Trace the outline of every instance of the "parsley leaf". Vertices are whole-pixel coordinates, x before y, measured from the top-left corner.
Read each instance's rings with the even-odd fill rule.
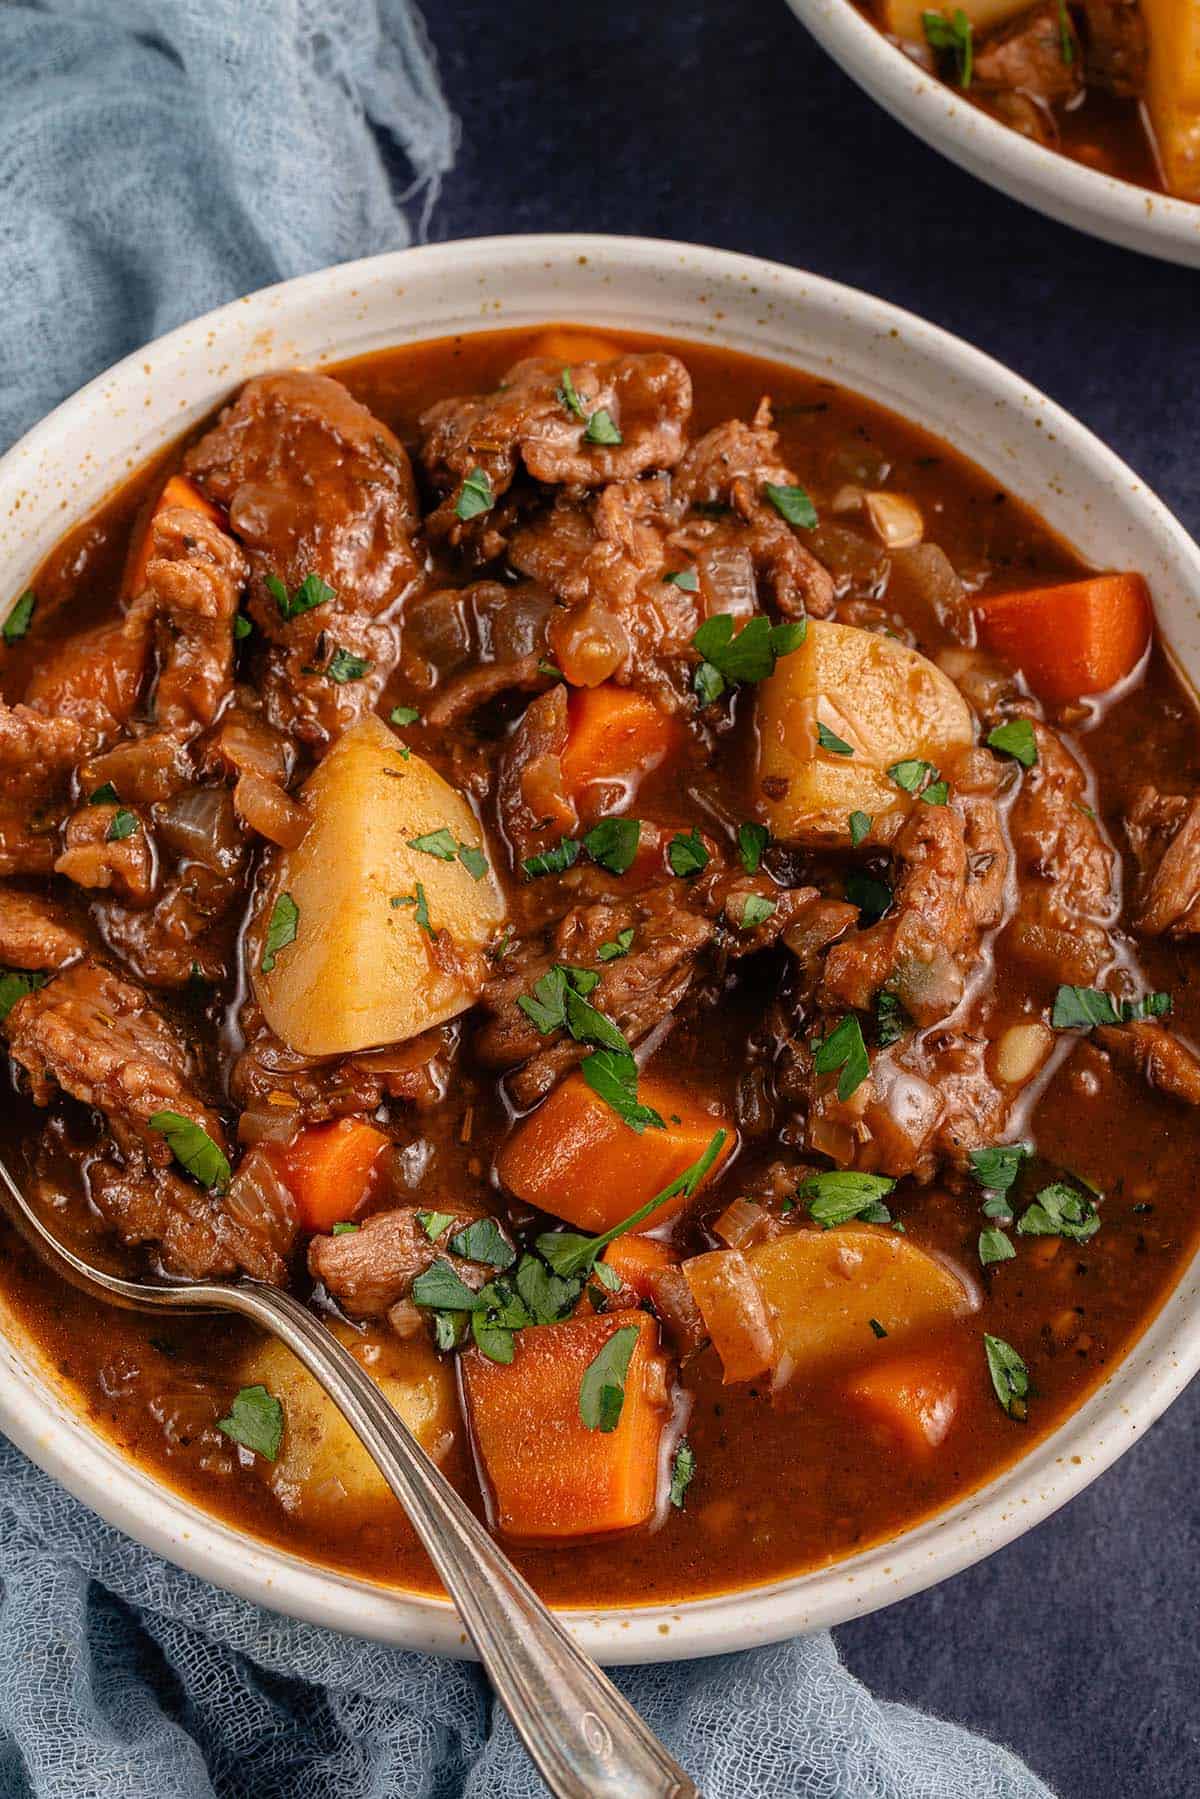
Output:
[[[442,827],[413,839],[407,840],[408,846],[420,852],[445,861],[454,861],[457,854],[456,841],[448,828]]]
[[[495,1218],[487,1217],[472,1221],[449,1240],[449,1250],[461,1258],[503,1270],[507,1269],[516,1259],[516,1251],[503,1234]]]
[[[782,656],[792,653],[805,641],[806,620],[773,626],[762,614],[754,615],[735,635],[733,615],[721,612],[706,619],[693,636],[692,645],[704,659],[697,671],[694,683],[696,690],[706,702],[719,696],[725,685],[741,682],[758,683],[769,676]]]
[[[851,843],[853,847],[858,847],[868,835],[873,825],[873,817],[860,810],[850,812],[848,819],[848,824]]]
[[[372,665],[370,660],[341,647],[336,646],[323,672],[328,679],[336,684],[341,685],[356,681],[364,677]]]
[[[837,1088],[838,1099],[845,1102],[869,1075],[870,1066],[860,1024],[856,1015],[849,1013],[821,1040],[813,1044],[813,1065],[816,1073],[825,1074],[841,1070]]]
[[[881,1201],[896,1185],[894,1178],[842,1170],[834,1170],[813,1175],[797,1187],[797,1197],[808,1199],[810,1216],[825,1230],[859,1218],[871,1223],[890,1223],[891,1214]]]
[[[616,875],[622,875],[631,867],[636,857],[640,838],[641,824],[639,820],[625,817],[608,817],[600,820],[583,838],[583,847],[594,862]]]
[[[268,925],[261,965],[262,972],[270,973],[275,966],[277,954],[296,940],[300,911],[289,892],[279,894],[274,904]]]
[[[618,959],[628,954],[633,944],[635,932],[633,927],[625,927],[617,932],[615,940],[602,943],[597,952],[599,960],[606,962]]]
[[[180,1113],[170,1110],[161,1110],[151,1115],[147,1121],[149,1128],[163,1135],[175,1159],[194,1180],[211,1191],[222,1192],[228,1185],[231,1175],[230,1165],[225,1155],[205,1129]]]
[[[1166,1016],[1173,1008],[1173,999],[1169,992],[1155,991],[1144,995],[1134,1001],[1123,1001],[1121,1007],[1122,1022],[1131,1023]]]
[[[765,483],[763,491],[766,498],[785,521],[796,527],[810,530],[816,527],[819,518],[810,497],[804,488],[798,485],[782,485]]]
[[[241,1389],[234,1398],[228,1416],[217,1420],[217,1428],[230,1439],[273,1462],[277,1459],[283,1436],[284,1414],[281,1401],[260,1384]]]
[[[1005,1340],[984,1332],[984,1343],[988,1369],[996,1395],[1002,1407],[1014,1421],[1024,1422],[1027,1417],[1027,1400],[1030,1384],[1028,1370],[1020,1356]]]
[[[115,805],[119,803],[119,797],[114,784],[110,780],[94,790],[88,797],[87,804],[92,805]]]
[[[615,1429],[620,1419],[625,1397],[625,1382],[633,1352],[639,1338],[639,1329],[633,1326],[623,1326],[612,1333],[585,1371],[580,1386],[578,1404],[580,1418],[587,1428],[607,1433]]]
[[[684,1509],[686,1492],[694,1476],[696,1463],[694,1452],[686,1439],[681,1439],[671,1465],[669,1497],[671,1505],[678,1509]]]
[[[673,571],[663,575],[662,580],[664,584],[672,584],[682,591],[695,593],[699,590],[699,578],[695,567],[688,567],[681,570]]]
[[[488,871],[487,859],[481,849],[459,842],[458,847],[458,859],[474,880],[478,881],[484,878]]]
[[[361,1228],[357,1223],[348,1221],[334,1223],[331,1228],[331,1235],[336,1236],[356,1233]]]
[[[972,1173],[979,1184],[990,1192],[1005,1193],[1012,1187],[1019,1173],[1021,1164],[1033,1153],[1025,1143],[989,1146],[969,1152]]]
[[[470,1311],[484,1307],[487,1302],[463,1281],[448,1261],[438,1259],[417,1277],[411,1288],[411,1298],[415,1304],[438,1310]]]
[[[949,797],[949,785],[943,778],[929,784],[919,796],[924,803],[931,805],[946,805]]]
[[[34,591],[28,588],[17,599],[0,629],[5,643],[11,646],[25,637],[29,630],[37,602]]]
[[[623,437],[607,408],[600,408],[589,416],[583,436],[587,442],[602,446],[620,446],[623,442]]]
[[[999,725],[989,733],[985,740],[987,746],[1000,753],[1010,755],[1024,768],[1034,767],[1038,760],[1038,751],[1032,723],[1028,718],[1018,718]]]
[[[1100,1229],[1101,1219],[1094,1202],[1087,1196],[1061,1180],[1041,1189],[1017,1223],[1018,1235],[1058,1236],[1080,1243],[1088,1241]]]
[[[850,757],[854,755],[853,747],[834,732],[822,722],[818,721],[817,726],[817,737],[818,745],[829,752],[844,757]]]
[[[563,1278],[586,1277],[600,1253],[613,1240],[638,1226],[669,1199],[682,1195],[688,1199],[692,1198],[720,1154],[728,1135],[723,1129],[716,1131],[701,1156],[664,1188],[625,1219],[601,1235],[590,1237],[566,1231],[544,1233],[536,1239],[537,1251],[554,1271]]]
[[[4,1021],[17,1001],[45,984],[46,975],[7,970],[0,973],[0,1024]]]
[[[556,847],[524,860],[521,865],[527,879],[549,874],[561,874],[573,866],[580,853],[580,843],[564,836]]]
[[[389,717],[389,722],[397,726],[408,726],[418,722],[421,716],[417,708],[405,705],[397,705],[390,710]]]
[[[290,596],[285,585],[277,575],[272,574],[265,577],[265,585],[275,600],[281,619],[288,621],[336,598],[336,591],[314,572],[310,571]]]
[[[934,51],[947,52],[953,56],[958,82],[962,89],[968,89],[972,79],[974,60],[973,27],[969,18],[961,7],[957,7],[950,18],[942,12],[930,10],[922,12],[922,23],[927,42]]]
[[[1116,1025],[1122,1022],[1120,1014],[1114,1001],[1108,993],[1097,989],[1060,984],[1053,1005],[1051,1022],[1056,1029],[1091,1028],[1098,1025]]]
[[[573,381],[571,370],[567,367],[562,369],[559,388],[556,396],[568,414],[582,421],[585,419],[586,415]]]
[[[253,626],[251,620],[240,612],[235,615],[233,622],[234,638],[240,641],[249,637],[253,631]]]
[[[763,825],[753,822],[744,822],[739,826],[737,835],[738,851],[743,867],[748,874],[757,874],[770,840],[768,829]]]
[[[917,794],[925,784],[937,780],[939,771],[934,765],[923,759],[912,758],[903,760],[889,767],[886,772],[891,780],[909,794]]]
[[[579,994],[575,987],[568,983],[564,994],[567,1028],[576,1041],[608,1049],[620,1054],[629,1054],[628,1045],[622,1033],[614,1023]]]
[[[565,996],[568,982],[565,971],[560,965],[554,965],[536,980],[530,994],[519,996],[517,1003],[520,1010],[527,1016],[543,1036],[565,1027]]]
[[[908,1016],[901,1002],[894,993],[881,989],[876,996],[876,1035],[879,1046],[883,1048],[889,1047],[900,1039],[908,1027]]]
[[[978,1235],[978,1254],[981,1265],[984,1267],[1016,1257],[1016,1251],[1005,1231],[997,1227],[985,1227]]]
[[[422,882],[418,881],[415,885],[415,918],[419,928],[425,931],[428,936],[432,939],[436,937],[436,932],[431,924],[426,895]]]
[[[109,842],[117,842],[127,840],[138,830],[140,822],[136,813],[122,806],[115,814],[105,834],[105,840]]]
[[[489,511],[495,503],[493,491],[489,476],[481,467],[475,467],[468,474],[462,483],[454,509],[457,517],[464,522]]]
[[[876,1338],[881,1340],[887,1338],[888,1332],[881,1322],[878,1319],[871,1317],[868,1322],[873,1334]]]
[[[417,1218],[430,1242],[435,1242],[453,1220],[455,1215],[439,1211],[417,1212]]]
[[[747,931],[754,929],[770,918],[777,909],[777,902],[751,893],[745,900],[740,921],[740,929]]]
[[[547,1267],[538,1257],[527,1253],[520,1259],[515,1277],[518,1294],[536,1323],[542,1324],[558,1322],[572,1311],[578,1300],[582,1284],[578,1279],[564,1280]]]
[[[672,838],[667,851],[668,862],[674,874],[682,878],[691,878],[703,871],[710,859],[709,851],[701,838],[697,827],[693,827],[689,834],[678,833]]]
[[[639,1135],[647,1128],[665,1129],[665,1122],[657,1111],[639,1101],[637,1095],[638,1071],[636,1061],[627,1049],[622,1052],[602,1047],[583,1060],[580,1070],[582,1077],[591,1090],[614,1111],[629,1128]]]

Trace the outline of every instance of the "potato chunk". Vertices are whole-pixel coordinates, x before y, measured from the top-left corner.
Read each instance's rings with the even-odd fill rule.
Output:
[[[922,44],[926,42],[922,16],[927,10],[940,10],[950,17],[960,2],[944,6],[930,5],[930,0],[875,0],[876,17],[884,30],[902,40]],[[1030,0],[961,0],[961,6],[977,35],[1005,22],[1028,8]]]
[[[285,1509],[314,1524],[335,1520],[354,1525],[382,1507],[398,1504],[374,1462],[322,1389],[284,1345],[272,1339],[255,1350],[244,1366],[241,1379],[246,1386],[260,1384],[282,1402],[285,1433],[276,1463],[264,1466],[270,1486]],[[345,1326],[333,1327],[430,1455],[441,1461],[450,1450],[460,1421],[452,1364],[439,1360],[426,1338],[401,1341],[386,1330],[359,1332]]]
[[[1157,146],[1165,184],[1169,192],[1186,200],[1200,200],[1200,7],[1190,0],[1140,0],[1149,46],[1146,105]]]
[[[848,1366],[869,1355],[877,1342],[870,1320],[874,1319],[894,1342],[970,1313],[978,1304],[977,1297],[949,1267],[889,1228],[867,1225],[849,1225],[828,1231],[800,1229],[746,1252],[772,1321],[778,1368],[791,1374],[807,1374],[830,1362]]]
[[[370,716],[345,733],[313,773],[303,795],[314,820],[297,849],[281,855],[256,927],[253,957],[254,991],[269,1025],[293,1051],[312,1056],[343,1054],[407,1039],[467,1009],[478,995],[485,973],[479,952],[505,917],[505,902],[490,863],[477,880],[456,850],[481,851],[482,832],[466,801],[415,753],[403,758],[401,745],[379,718]],[[293,938],[271,954],[267,932],[283,895],[296,907]],[[433,840],[429,850],[411,847],[420,838]],[[449,847],[453,860],[431,852]]]
[[[887,768],[907,759],[924,759],[938,766],[974,741],[970,709],[952,682],[926,658],[890,637],[830,621],[809,620],[805,643],[781,662],[759,690],[758,735],[759,812],[775,836],[783,840],[815,845],[849,842],[848,814],[860,809],[876,821],[915,803],[887,774]],[[829,735],[850,747],[850,755],[829,746]]]

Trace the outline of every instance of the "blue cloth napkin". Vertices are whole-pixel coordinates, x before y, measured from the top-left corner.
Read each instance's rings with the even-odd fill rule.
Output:
[[[286,276],[411,241],[403,203],[422,221],[455,154],[456,126],[441,94],[419,17],[406,0],[0,0],[0,449],[73,389],[131,349],[206,308]],[[531,1799],[543,1790],[475,1667],[406,1654],[283,1619],[209,1588],[112,1531],[0,1439],[0,1795],[63,1799]],[[712,1799],[1046,1799],[1047,1790],[1008,1752],[907,1708],[877,1702],[840,1664],[828,1634],[754,1653],[618,1673],[619,1684]],[[390,133],[412,165],[412,188],[396,200],[374,134]]]

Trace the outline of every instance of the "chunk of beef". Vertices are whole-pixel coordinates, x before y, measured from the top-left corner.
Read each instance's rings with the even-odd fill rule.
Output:
[[[188,508],[172,507],[154,515],[142,592],[134,599],[131,615],[143,608],[153,613],[158,676],[151,702],[159,726],[182,733],[210,725],[231,690],[234,652],[233,622],[249,572],[247,561],[232,537],[206,516]]]
[[[764,396],[749,424],[736,420],[727,420],[690,444],[673,478],[672,493],[683,511],[694,509],[731,506],[736,484],[748,484],[752,491],[759,491],[764,484],[794,485],[796,476],[780,457],[770,401]]]
[[[637,476],[647,470],[672,468],[682,454],[692,401],[691,378],[679,359],[659,352],[624,355],[606,363],[579,363],[570,369],[577,404],[567,399],[561,364],[552,358],[532,357],[515,364],[493,394],[440,400],[422,416],[421,460],[435,486],[447,496],[428,521],[430,532],[456,541],[462,532],[456,509],[464,479],[476,468],[483,469],[495,498],[506,494],[521,466],[537,481],[592,487]],[[621,438],[611,445],[598,441],[598,427],[588,423],[605,411]]]
[[[458,724],[486,705],[507,694],[541,689],[557,677],[547,674],[543,662],[532,654],[513,662],[494,662],[477,667],[451,679],[424,712],[425,723],[439,729]]]
[[[1083,82],[1082,62],[1069,17],[1056,0],[1043,0],[986,37],[979,44],[974,61],[974,77],[980,88],[1017,92],[1048,105],[1069,101],[1081,91]],[[1071,49],[1070,60],[1064,53],[1064,36]]]
[[[54,902],[40,894],[31,894],[10,886],[0,886],[0,965],[30,971],[60,969],[85,952],[86,940]]]
[[[155,850],[142,818],[125,807],[104,803],[82,807],[66,823],[63,851],[54,863],[55,871],[87,890],[110,891],[128,905],[146,907],[153,898],[157,868]],[[132,817],[132,831],[125,830]]]
[[[75,635],[55,646],[33,671],[26,690],[26,701],[32,709],[60,720],[70,719],[87,730],[93,743],[110,740],[126,726],[138,704],[149,663],[153,620],[151,607],[132,607],[123,619]]]
[[[1086,24],[1086,75],[1088,82],[1119,96],[1141,98],[1145,92],[1148,51],[1146,22],[1138,0],[1082,0]]]
[[[251,380],[184,460],[190,473],[228,512],[231,527],[248,555],[251,572],[250,610],[266,644],[261,690],[268,722],[311,743],[324,744],[373,706],[398,654],[397,631],[387,617],[421,571],[410,540],[419,520],[408,457],[390,431],[337,382],[323,376],[296,371]],[[297,612],[292,599],[311,574],[333,589],[333,597]],[[281,605],[267,578],[282,584],[288,598]]]
[[[10,707],[0,701],[0,877],[18,874],[41,875],[51,873],[57,852],[56,829],[68,810],[66,797],[75,766],[96,747],[100,737],[96,726],[71,715],[48,716],[23,703]]]
[[[491,1270],[451,1254],[446,1246],[451,1236],[484,1214],[481,1209],[441,1196],[420,1210],[448,1212],[453,1220],[434,1242],[428,1237],[416,1206],[383,1211],[367,1218],[356,1232],[314,1237],[308,1251],[309,1271],[350,1314],[360,1317],[383,1317],[397,1302],[408,1295],[416,1278],[438,1260],[447,1261],[466,1284],[477,1291],[491,1276]]]
[[[1082,769],[1056,732],[1041,724],[1033,725],[1039,761],[1024,773],[1009,816],[1009,831],[1016,860],[1019,888],[1017,913],[1005,936],[1011,951],[1053,983],[1092,985],[1113,956],[1110,932],[1117,922],[1118,906],[1114,883],[1116,857],[1088,800],[1088,784]]]
[[[817,887],[780,888],[765,871],[754,874],[718,869],[713,875],[700,878],[693,893],[707,915],[723,926],[722,947],[734,958],[772,947],[809,917],[811,906],[821,897]],[[770,908],[765,917],[755,916],[764,906]]]
[[[142,807],[171,798],[193,782],[194,774],[185,736],[172,730],[128,737],[81,764],[77,772],[79,791],[86,797],[110,785],[124,805]]]
[[[1200,932],[1200,795],[1163,794],[1150,785],[1140,789],[1126,818],[1126,831],[1141,872],[1133,927],[1144,936],[1168,935],[1180,937]]]
[[[335,1061],[314,1061],[296,1054],[268,1029],[255,1003],[247,1002],[240,1019],[247,1045],[233,1066],[230,1083],[232,1096],[239,1106],[269,1119],[285,1118],[294,1125],[324,1122],[343,1115],[371,1115],[384,1101],[399,1100],[425,1110],[436,1106],[448,1093],[457,1053],[458,1024],[439,1026],[401,1044]]]
[[[497,777],[497,806],[500,823],[517,865],[577,830],[578,818],[574,804],[565,791],[561,760],[568,736],[568,707],[566,686],[558,683],[529,704],[507,743],[500,760]]]
[[[1150,1086],[1190,1105],[1200,1104],[1200,1058],[1173,1033],[1161,1025],[1148,1021],[1139,1021],[1128,1025],[1099,1027],[1094,1033],[1094,1038],[1120,1067],[1142,1076]]]

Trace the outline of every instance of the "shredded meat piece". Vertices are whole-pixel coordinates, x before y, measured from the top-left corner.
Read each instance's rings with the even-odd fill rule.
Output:
[[[204,491],[226,507],[232,528],[248,555],[251,572],[250,612],[267,646],[261,689],[267,722],[312,744],[325,744],[373,706],[398,655],[397,630],[386,618],[420,572],[411,541],[419,519],[408,456],[389,430],[329,377],[295,371],[251,380],[184,460]],[[288,619],[266,581],[273,576],[292,597],[311,573],[334,589],[333,597]],[[369,666],[361,675],[339,681],[337,650],[364,659]]]
[[[110,784],[123,803],[130,806],[145,806],[172,798],[194,782],[195,775],[184,736],[173,731],[163,731],[127,738],[81,764],[78,770],[78,783],[81,794],[86,797]]]
[[[1043,0],[983,39],[974,58],[974,76],[981,88],[1014,91],[1049,105],[1069,101],[1082,90],[1083,79],[1081,59],[1069,18],[1056,0]],[[1069,36],[1072,52],[1069,62],[1063,52],[1064,29]]]
[[[1039,761],[1023,775],[1008,821],[1017,867],[1019,890],[1017,915],[1005,935],[1011,952],[1055,982],[1092,986],[1113,955],[1110,932],[1117,920],[1118,906],[1114,883],[1116,857],[1088,801],[1088,789],[1083,770],[1056,733],[1041,723],[1033,725]]]
[[[574,804],[565,792],[561,758],[566,746],[568,730],[567,689],[560,682],[529,704],[504,750],[497,773],[497,808],[500,822],[518,864],[576,831],[579,822]]]
[[[158,673],[151,706],[159,724],[171,730],[191,730],[211,724],[232,686],[234,616],[249,572],[246,559],[230,535],[204,515],[188,508],[172,507],[154,516],[143,587],[130,610],[148,609],[154,617]]]
[[[1148,52],[1146,23],[1138,0],[1082,0],[1086,24],[1086,77],[1088,82],[1119,96],[1140,98],[1145,93]]]
[[[354,1317],[381,1317],[408,1295],[416,1278],[438,1260],[447,1261],[468,1287],[478,1291],[490,1277],[489,1269],[451,1254],[445,1246],[450,1238],[471,1222],[485,1215],[479,1208],[441,1197],[420,1210],[450,1212],[453,1221],[433,1243],[420,1222],[418,1208],[404,1207],[378,1213],[366,1219],[356,1232],[314,1237],[307,1253],[310,1274]]]
[[[11,707],[0,702],[0,795],[7,799],[41,800],[60,790],[73,769],[94,747],[96,732],[70,715],[48,717],[24,703]]]
[[[0,965],[30,971],[60,969],[86,951],[86,940],[50,899],[3,885],[0,889]]]
[[[513,662],[501,662],[482,665],[448,681],[425,712],[425,724],[439,728],[458,723],[503,694],[540,689],[556,677],[546,673],[539,658],[530,655]]]
[[[251,1001],[242,1009],[241,1024],[248,1045],[233,1066],[230,1085],[234,1101],[243,1108],[267,1109],[296,1123],[320,1123],[339,1116],[371,1114],[386,1099],[403,1100],[421,1109],[438,1105],[449,1089],[460,1028],[454,1023],[434,1028],[402,1044],[333,1062],[314,1061],[292,1052],[267,1028],[257,1007]]]
[[[658,353],[624,355],[606,363],[579,363],[570,370],[579,405],[576,412],[563,397],[563,366],[552,358],[528,357],[509,370],[500,386],[491,394],[441,400],[422,416],[421,460],[435,486],[448,496],[426,522],[431,535],[459,541],[462,524],[455,509],[464,479],[477,467],[486,474],[494,498],[506,494],[521,465],[537,481],[593,487],[634,477],[648,470],[672,468],[683,452],[692,399],[690,375],[676,357]],[[588,421],[605,410],[622,437],[619,444],[604,445],[587,437]]]
[[[83,807],[66,822],[65,847],[54,864],[55,871],[82,887],[93,890],[109,890],[126,903],[138,908],[149,904],[153,897],[156,873],[155,850],[142,819],[135,814],[136,825],[129,835],[110,837],[120,818],[127,823],[129,810],[114,804],[98,804]]]
[[[698,957],[713,938],[713,925],[687,907],[680,883],[671,883],[626,903],[599,902],[572,910],[557,924],[549,948],[526,943],[510,951],[500,972],[485,987],[480,1000],[483,1016],[472,1045],[479,1062],[490,1068],[519,1068],[508,1083],[515,1102],[523,1108],[542,1098],[565,1072],[589,1052],[587,1047],[557,1032],[543,1036],[517,1003],[555,962],[586,967],[596,965],[600,944],[613,940],[618,930],[632,926],[636,934],[629,955],[599,965],[600,980],[587,1000],[616,1024],[631,1045],[638,1042],[680,1005],[692,982]]]
[[[1139,1021],[1127,1025],[1098,1027],[1093,1036],[1119,1066],[1141,1075],[1150,1086],[1190,1105],[1200,1104],[1200,1059],[1172,1032],[1157,1023]]]
[[[1200,796],[1163,794],[1148,785],[1138,792],[1126,819],[1126,831],[1141,872],[1134,926],[1141,935],[1182,937],[1200,931]]]
[[[94,742],[110,739],[127,724],[137,704],[148,666],[153,618],[150,607],[132,607],[123,619],[70,637],[52,649],[31,676],[25,696],[30,707],[56,719],[69,719],[90,733]]]
[[[750,875],[740,871],[728,872],[718,869],[715,874],[702,877],[693,890],[695,898],[709,916],[720,921],[725,928],[723,945],[732,956],[740,957],[772,946],[809,914],[810,906],[821,897],[816,887],[782,888],[765,873]],[[773,908],[761,922],[745,924],[747,903],[761,901]]]

